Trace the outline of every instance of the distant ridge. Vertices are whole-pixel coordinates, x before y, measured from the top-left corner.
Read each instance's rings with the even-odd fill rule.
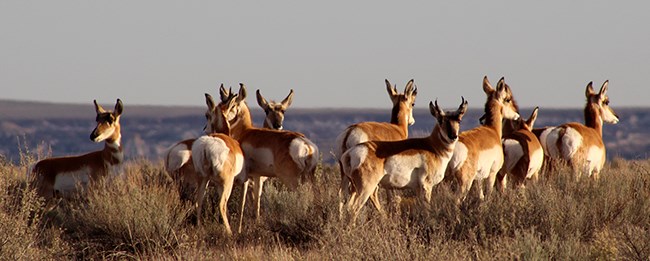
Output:
[[[42,119],[68,119],[91,118],[95,117],[94,107],[91,100],[87,104],[71,103],[58,103],[31,101],[5,100],[0,99],[0,120],[17,119],[27,120]],[[200,106],[175,106],[133,105],[125,104],[125,111],[128,111],[128,117],[135,117],[164,118],[192,115],[202,115],[204,108]],[[114,101],[111,103],[102,104],[107,109],[112,108]]]

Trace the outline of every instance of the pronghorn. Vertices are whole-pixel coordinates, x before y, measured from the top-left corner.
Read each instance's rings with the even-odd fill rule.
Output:
[[[95,142],[105,141],[104,149],[77,156],[61,157],[50,158],[39,161],[31,170],[30,174],[36,187],[38,195],[49,201],[56,195],[74,191],[79,183],[84,189],[88,184],[108,175],[115,175],[119,174],[119,167],[123,160],[123,153],[121,145],[121,138],[120,117],[123,111],[123,105],[121,100],[117,99],[114,111],[107,111],[94,100],[97,125],[90,135],[90,139]]]
[[[199,181],[195,171],[191,156],[191,149],[193,142],[197,139],[186,139],[175,144],[167,150],[164,158],[166,170],[178,184],[180,196],[185,197],[185,192],[191,188],[195,188]],[[264,127],[278,129],[283,129],[284,114],[291,104],[294,91],[292,89],[288,96],[280,103],[272,102],[268,104],[258,91],[258,102],[264,111],[266,116],[264,122]],[[214,126],[210,125],[209,120],[204,129],[206,134],[213,133]],[[222,102],[229,97],[229,90],[228,93],[221,93]],[[221,89],[225,90],[222,83]],[[206,118],[210,115],[206,114]]]
[[[200,224],[202,205],[205,194],[209,181],[213,181],[220,196],[219,210],[227,233],[232,234],[227,215],[227,203],[233,188],[233,184],[237,181],[242,185],[246,180],[246,174],[244,170],[244,155],[238,142],[229,136],[230,132],[230,127],[225,116],[235,105],[236,95],[226,102],[215,105],[213,98],[207,93],[205,94],[207,107],[208,124],[217,127],[211,130],[213,133],[202,136],[198,138],[194,141],[191,149],[193,164],[196,168],[198,183],[198,189],[196,193],[195,203],[197,219],[197,224]]]
[[[336,139],[336,149],[335,153],[336,161],[338,162],[342,154],[350,148],[356,145],[370,140],[377,141],[393,141],[402,140],[408,138],[408,126],[414,124],[415,122],[412,112],[417,94],[417,88],[414,84],[413,78],[407,83],[404,92],[400,94],[395,87],[386,78],[385,82],[387,91],[393,105],[391,113],[391,118],[390,122],[363,122],[354,124],[346,128]],[[349,192],[349,181],[344,174],[340,163],[341,181],[339,192],[339,197],[341,201],[339,208],[341,214],[343,207],[343,201]],[[376,207],[381,210],[376,193],[370,197]]]
[[[283,128],[284,115],[286,111],[291,104],[294,93],[293,89],[291,89],[287,97],[279,103],[274,102],[276,101],[267,102],[258,89],[256,92],[257,101],[259,106],[263,109],[266,115],[263,125],[264,128],[282,130]]]
[[[539,171],[542,165],[544,158],[544,153],[538,138],[531,132],[538,113],[538,107],[536,107],[527,121],[521,118],[517,120],[504,120],[503,139],[504,163],[497,177],[499,181],[497,185],[502,192],[505,189],[506,177],[513,180],[513,186],[518,187],[525,187],[524,183],[526,179],[530,179],[537,180]]]
[[[487,100],[485,104],[485,125],[480,126],[471,130],[465,131],[460,134],[459,141],[454,150],[453,156],[447,168],[447,174],[451,177],[455,177],[458,183],[458,192],[459,196],[458,200],[461,201],[465,198],[474,181],[482,181],[487,178],[487,183],[488,195],[492,191],[496,177],[497,172],[501,169],[504,159],[503,150],[501,141],[502,133],[502,119],[518,119],[519,115],[510,90],[509,86],[505,84],[504,78],[499,79],[496,91],[489,82],[486,75],[483,80],[483,90],[487,96]],[[478,183],[479,198],[484,199],[483,188],[483,184]]]
[[[606,150],[602,138],[602,132],[603,122],[615,124],[619,121],[618,117],[609,105],[609,99],[607,95],[608,85],[608,81],[605,81],[602,86],[599,92],[595,94],[592,81],[587,85],[585,93],[587,101],[584,111],[585,121],[585,125],[575,122],[568,123],[555,127],[548,127],[535,132],[540,134],[539,137],[543,148],[547,158],[564,160],[571,166],[577,179],[584,173],[597,179],[606,161]]]
[[[239,141],[244,152],[246,163],[247,176],[253,181],[256,215],[258,219],[260,215],[260,203],[263,185],[263,177],[277,177],[286,185],[292,188],[297,188],[300,179],[308,178],[312,179],[317,165],[319,154],[317,146],[302,134],[290,131],[266,129],[253,127],[249,108],[245,101],[247,93],[244,84],[240,83],[239,94],[234,111],[234,116],[230,121],[231,127],[231,136]],[[222,96],[233,95],[221,87],[220,92]],[[248,186],[244,185],[243,195],[246,195]],[[242,196],[242,206],[244,206],[246,197]]]
[[[436,118],[437,123],[428,137],[407,139],[398,141],[369,141],[356,145],[345,152],[341,157],[340,163],[346,177],[352,184],[352,192],[348,204],[354,221],[359,212],[369,198],[379,186],[389,189],[403,189],[407,188],[414,189],[418,197],[424,202],[430,202],[432,187],[443,180],[447,165],[452,156],[458,137],[460,122],[467,109],[467,102],[463,99],[459,108],[455,111],[445,112],[441,110],[436,101],[435,106],[431,101],[429,105],[431,114]]]

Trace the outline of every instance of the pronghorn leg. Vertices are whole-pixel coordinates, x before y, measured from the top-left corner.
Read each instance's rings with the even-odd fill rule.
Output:
[[[202,207],[207,187],[209,183],[209,179],[206,177],[201,177],[199,181],[199,182],[196,194],[195,202],[196,214],[197,222],[197,226],[200,226],[201,222]]]
[[[354,223],[356,220],[361,210],[375,189],[371,188],[363,187],[358,190],[358,194],[353,204],[352,211],[353,215],[352,222]]]
[[[231,180],[223,180],[223,184],[219,184],[217,187],[221,190],[217,192],[219,192],[221,196],[220,197],[219,206],[220,214],[224,224],[226,231],[228,235],[232,235],[232,231],[228,220],[227,209],[227,205],[232,189],[233,185],[233,181]]]
[[[242,193],[242,198],[240,212],[240,216],[238,228],[238,233],[241,233],[242,229],[243,218],[244,214],[245,207],[247,194],[248,188],[250,181],[248,178],[243,184]]]
[[[255,204],[255,219],[260,219],[261,197],[263,189],[263,183],[265,180],[265,178],[260,176],[255,176],[253,182],[253,188]]]
[[[378,193],[379,189],[379,186],[377,186],[374,190],[372,194],[370,195],[370,199],[372,203],[377,210],[380,214],[384,214],[384,212],[381,206]],[[389,193],[391,192],[387,192],[387,198],[390,198]]]
[[[339,164],[341,176],[340,187],[338,192],[339,200],[339,216],[342,218],[344,205],[346,204],[345,200],[349,197],[350,193],[350,182],[349,178],[345,175],[342,164],[340,162]]]
[[[507,184],[508,174],[502,168],[497,174],[495,185],[496,189],[501,193],[503,194],[505,191]]]
[[[491,171],[487,179],[486,190],[488,196],[490,196],[491,195],[493,190],[494,190],[494,186],[496,181],[496,178],[498,170],[494,171]]]

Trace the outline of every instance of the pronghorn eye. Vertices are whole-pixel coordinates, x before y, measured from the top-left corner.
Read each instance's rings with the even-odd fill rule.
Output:
[[[415,103],[412,103],[411,106],[414,107],[415,105]]]
[[[609,100],[605,100],[603,103],[606,105],[610,104],[609,103]]]

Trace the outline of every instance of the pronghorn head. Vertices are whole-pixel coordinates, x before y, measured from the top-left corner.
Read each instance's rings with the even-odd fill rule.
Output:
[[[207,93],[205,93],[207,109],[205,116],[206,116],[206,125],[205,130],[206,134],[213,133],[221,133],[229,135],[230,129],[230,124],[227,119],[227,117],[231,112],[236,105],[236,101],[238,94],[230,96],[224,101],[218,104],[215,103],[211,95]]]
[[[235,103],[234,107],[226,114],[226,118],[231,125],[235,125],[242,117],[242,114],[248,113],[248,107],[245,101],[247,96],[247,92],[245,87],[243,83],[240,83],[240,88],[237,94],[232,92],[232,88],[225,89],[222,83],[220,89],[220,93],[221,103],[225,103],[229,100],[234,97]]]
[[[504,126],[504,135],[508,134],[524,129],[532,132],[533,127],[537,117],[539,108],[535,106],[535,108],[528,119],[518,118],[520,119],[505,121],[508,122]]]
[[[278,103],[274,101],[268,102],[261,94],[259,88],[256,93],[258,105],[264,110],[266,116],[264,122],[264,127],[279,130],[283,129],[283,125],[284,117],[285,112],[291,104],[294,93],[293,89],[291,89],[289,94],[285,99]]]
[[[457,141],[460,130],[460,124],[463,116],[467,110],[467,106],[468,102],[462,97],[461,105],[459,107],[456,111],[449,111],[445,112],[439,107],[436,99],[435,104],[430,102],[429,106],[431,114],[436,118],[439,128],[433,128],[438,130],[440,135],[446,142],[451,143]]]
[[[487,101],[485,105],[485,122],[487,123],[491,122],[490,116],[492,118],[497,111],[501,115],[503,119],[517,119],[521,116],[518,113],[518,107],[513,97],[510,87],[505,82],[504,78],[502,77],[497,84],[497,88],[494,89],[485,75],[483,82],[483,89],[487,97]]]
[[[106,140],[108,140],[112,142],[119,141],[121,137],[119,120],[121,115],[123,111],[123,105],[121,100],[117,99],[114,111],[107,111],[100,105],[94,99],[94,104],[96,112],[96,119],[97,125],[90,135],[90,139],[95,142],[100,142]]]
[[[619,118],[613,110],[609,105],[609,97],[607,96],[608,84],[608,79],[603,84],[599,92],[595,93],[591,82],[588,84],[586,89],[587,107],[594,106],[596,107],[600,114],[601,120],[605,122],[615,124],[619,122]],[[586,119],[589,119],[586,114]]]
[[[395,86],[390,84],[390,82],[386,79],[385,81],[388,93],[391,100],[393,104],[393,111],[392,115],[399,117],[405,117],[399,115],[399,111],[406,112],[407,121],[409,125],[413,125],[415,122],[413,115],[413,108],[415,104],[415,100],[417,95],[417,88],[414,84],[414,80],[412,79],[407,83],[403,94],[399,94]],[[397,119],[391,119],[391,122],[397,122]]]

